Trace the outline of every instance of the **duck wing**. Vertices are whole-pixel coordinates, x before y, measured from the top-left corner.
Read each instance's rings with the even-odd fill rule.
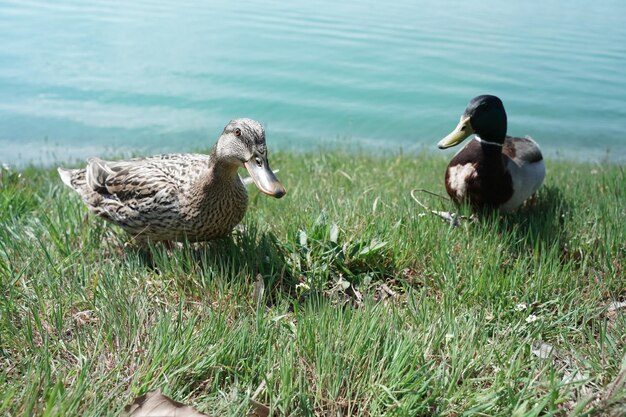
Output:
[[[529,138],[507,137],[504,143],[502,152],[505,171],[509,173],[512,182],[513,194],[511,198],[500,207],[504,210],[514,210],[522,204],[537,191],[543,182],[545,175],[545,167],[542,154],[539,147],[535,141]]]
[[[533,140],[529,138],[512,137],[507,136],[503,145],[502,153],[513,161],[519,166],[538,162],[544,160],[540,149],[537,143]]]
[[[132,200],[141,200],[159,195],[182,192],[188,188],[208,166],[209,157],[205,155],[183,154],[171,154],[120,161],[106,161],[96,158],[89,159],[85,172],[85,178],[88,188],[105,197],[114,198],[120,202]]]

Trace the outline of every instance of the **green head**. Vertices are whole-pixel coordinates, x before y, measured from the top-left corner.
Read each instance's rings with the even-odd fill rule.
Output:
[[[456,128],[438,143],[439,149],[445,149],[456,145],[474,133],[484,140],[497,143],[504,143],[507,129],[507,116],[502,102],[498,97],[491,95],[481,95],[472,99],[466,108]]]

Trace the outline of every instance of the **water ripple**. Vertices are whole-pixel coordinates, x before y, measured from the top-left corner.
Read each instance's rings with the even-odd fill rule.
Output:
[[[581,0],[507,3],[491,0],[469,4],[460,0],[437,2],[331,0],[282,2],[251,0],[231,4],[226,2],[140,0],[132,2],[96,0],[74,1],[0,0],[0,40],[0,142],[30,144],[35,153],[45,136],[58,138],[59,146],[95,150],[119,143],[155,150],[177,143],[188,148],[202,146],[207,133],[218,132],[230,118],[244,115],[264,121],[279,146],[303,146],[347,138],[357,142],[391,147],[431,146],[451,128],[471,96],[485,92],[501,95],[508,109],[511,133],[536,136],[548,153],[563,155],[563,148],[579,150],[583,156],[611,149],[616,160],[626,161],[626,145],[621,138],[626,111],[626,29],[621,22],[626,5],[618,0],[591,5]],[[4,149],[1,160],[17,155]],[[28,147],[20,146],[18,154],[23,155]]]

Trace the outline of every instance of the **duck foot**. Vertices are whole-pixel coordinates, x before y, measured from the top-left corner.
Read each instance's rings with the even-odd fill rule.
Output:
[[[429,191],[420,189],[420,190],[411,190],[411,196],[417,204],[425,210],[449,223],[453,227],[457,227],[461,225],[461,220],[465,220],[469,222],[475,222],[477,219],[475,215],[472,215],[469,217],[445,211],[441,211],[433,210],[428,207],[421,202],[417,198],[414,193],[416,191],[422,191],[434,195],[442,197],[438,195]],[[421,217],[426,215],[426,213],[422,213],[417,216]]]
[[[536,207],[538,203],[538,199],[537,192],[534,192],[523,204],[523,208],[527,209]]]

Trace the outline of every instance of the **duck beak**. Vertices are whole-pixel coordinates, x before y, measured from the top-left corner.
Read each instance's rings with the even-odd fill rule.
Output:
[[[280,198],[286,194],[286,191],[284,187],[276,177],[270,168],[266,156],[256,155],[244,163],[244,165],[258,189],[262,192],[276,198]]]
[[[465,116],[461,118],[459,123],[455,129],[445,137],[439,141],[438,146],[441,149],[445,149],[457,145],[472,134],[475,133],[471,125],[469,116]]]

